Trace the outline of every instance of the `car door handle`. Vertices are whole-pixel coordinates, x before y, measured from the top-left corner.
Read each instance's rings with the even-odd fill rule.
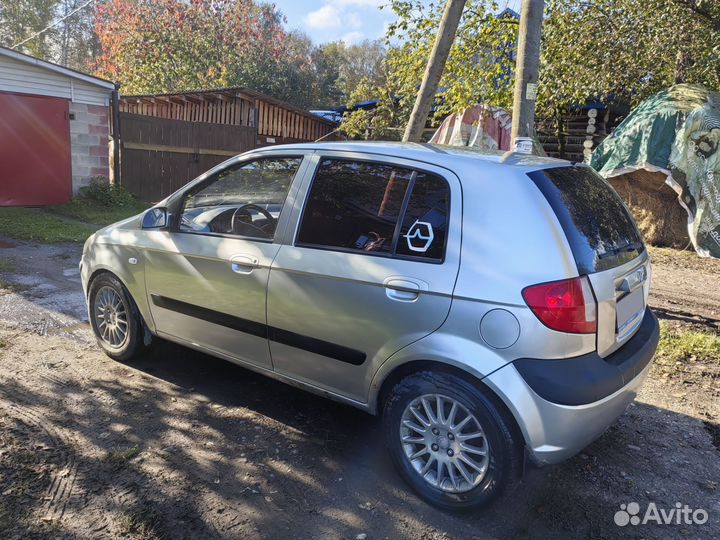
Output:
[[[241,274],[250,274],[259,264],[259,260],[255,257],[247,255],[235,255],[230,260],[231,268],[233,272]]]
[[[414,301],[418,298],[422,288],[419,283],[407,279],[397,278],[387,278],[384,283],[387,297],[393,300],[405,302],[410,302]]]

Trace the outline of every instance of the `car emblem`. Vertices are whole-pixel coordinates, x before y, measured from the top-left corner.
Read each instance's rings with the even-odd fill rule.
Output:
[[[424,253],[428,250],[434,239],[434,233],[431,224],[426,222],[420,222],[417,219],[404,236],[407,241],[408,249],[414,252]]]

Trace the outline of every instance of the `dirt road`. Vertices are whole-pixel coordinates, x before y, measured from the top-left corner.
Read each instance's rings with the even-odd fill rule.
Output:
[[[690,323],[696,325],[704,325],[716,331],[720,331],[720,260],[699,258],[693,252],[654,248],[651,252],[653,259],[653,275],[651,304],[656,313],[667,319]]]
[[[124,365],[110,360],[97,349],[83,320],[85,315],[76,275],[77,247],[36,247],[20,245],[0,249],[0,258],[13,261],[14,270],[1,275],[6,283],[0,298],[0,538],[353,538],[364,533],[370,538],[682,538],[689,537],[720,538],[720,363],[697,361],[676,373],[655,369],[638,398],[623,417],[582,454],[558,466],[531,470],[519,486],[487,511],[458,517],[434,510],[412,495],[395,473],[383,447],[377,420],[356,410],[314,396],[205,355],[164,342],[142,361]],[[632,502],[671,510],[677,502],[708,511],[709,521],[703,525],[645,525],[618,527],[612,518],[622,505]],[[667,262],[655,264],[655,287],[662,289],[665,313],[680,325],[694,306],[670,301],[685,296],[663,278]],[[709,301],[698,325],[716,325]],[[714,270],[703,267],[703,279],[713,280]]]

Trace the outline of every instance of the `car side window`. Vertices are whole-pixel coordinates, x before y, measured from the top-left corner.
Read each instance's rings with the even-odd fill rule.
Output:
[[[438,176],[388,164],[325,158],[321,160],[309,192],[298,232],[296,244],[312,247],[320,247],[393,256],[417,257],[440,260],[443,256],[448,214],[449,189],[445,180]]]
[[[180,232],[220,234],[263,239],[273,239],[275,235],[278,219],[294,177],[302,161],[302,157],[287,157],[283,158],[265,158],[238,164],[218,172],[185,196],[180,216],[179,228]]]
[[[443,259],[449,212],[449,188],[447,182],[439,176],[418,171],[406,211],[404,215],[400,231],[400,239],[397,245],[397,254],[437,260]]]

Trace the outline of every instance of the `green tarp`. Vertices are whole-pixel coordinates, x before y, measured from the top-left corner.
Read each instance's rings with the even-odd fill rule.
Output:
[[[680,84],[658,93],[640,104],[598,147],[593,154],[591,164],[603,177],[609,178],[641,169],[667,174],[666,182],[680,195],[678,201],[688,213],[688,233],[698,254],[702,256],[720,257],[720,94],[698,85]]]

